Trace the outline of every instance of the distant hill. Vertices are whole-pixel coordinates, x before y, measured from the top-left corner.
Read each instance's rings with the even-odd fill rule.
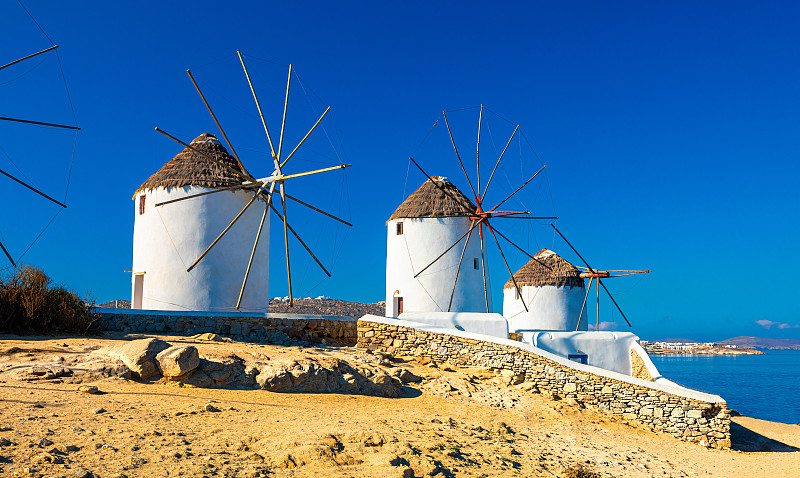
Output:
[[[740,336],[717,342],[717,343],[725,345],[737,345],[741,347],[767,349],[783,349],[800,350],[800,340],[796,339],[782,339],[764,338],[748,336]]]

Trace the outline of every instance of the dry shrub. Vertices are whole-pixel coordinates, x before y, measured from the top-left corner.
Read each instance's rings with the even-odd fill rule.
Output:
[[[32,266],[26,265],[13,270],[5,276],[0,276],[0,332],[22,334],[42,334],[49,335],[69,333],[92,334],[100,332],[97,322],[98,315],[92,311],[94,303],[80,298],[73,292],[61,286],[52,284],[51,280],[42,270]]]
[[[581,464],[574,464],[564,470],[564,478],[601,478],[600,474],[590,470]]]

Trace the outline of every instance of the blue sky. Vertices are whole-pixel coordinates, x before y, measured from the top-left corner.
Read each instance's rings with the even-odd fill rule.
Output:
[[[314,242],[334,262],[333,279],[321,281],[296,252],[298,267],[308,271],[295,293],[371,302],[383,300],[386,220],[404,197],[425,180],[407,161],[443,109],[453,110],[482,104],[519,125],[546,166],[547,175],[524,191],[533,211],[549,215],[555,205],[559,227],[595,268],[652,269],[648,276],[606,281],[641,338],[685,337],[710,340],[742,335],[800,338],[800,311],[792,273],[800,267],[796,246],[799,229],[797,189],[800,116],[798,6],[793,3],[698,2],[531,3],[386,3],[206,2],[87,2],[79,4],[27,1],[26,5],[60,51],[0,75],[0,114],[72,124],[72,114],[61,83],[60,57],[80,131],[66,208],[22,260],[43,267],[55,280],[101,301],[129,297],[133,214],[132,191],[181,149],[153,131],[156,125],[189,139],[206,131],[218,133],[184,72],[189,67],[212,93],[224,127],[248,152],[254,172],[268,171],[258,163],[258,151],[266,150],[234,52],[241,49],[260,73],[263,94],[279,112],[286,65],[292,62],[309,92],[305,117],[298,112],[297,132],[324,106],[332,105],[338,155],[353,167],[334,181],[298,185],[298,195],[350,217],[356,225],[347,233],[298,212],[298,223],[311,231],[322,223]],[[32,182],[63,198],[74,136],[49,129],[0,125],[0,145]],[[58,210],[9,182],[3,185],[4,217],[0,231],[17,257]],[[6,1],[0,23],[4,63],[51,45],[16,2]],[[545,223],[511,227],[511,235],[531,249],[549,246],[577,265],[580,261]],[[450,176],[463,191],[468,189],[453,154],[438,154],[432,145],[424,164],[430,173]],[[271,295],[285,295],[278,227],[273,230]],[[491,260],[495,310],[501,309],[500,289],[508,277],[499,259]],[[453,113],[465,126],[459,130],[465,145],[474,140],[475,109]],[[601,321],[623,323],[608,300],[601,300]],[[502,167],[538,168],[536,157],[519,157]],[[509,255],[514,270],[524,264],[524,257]],[[1,169],[14,170],[6,156],[0,156]]]

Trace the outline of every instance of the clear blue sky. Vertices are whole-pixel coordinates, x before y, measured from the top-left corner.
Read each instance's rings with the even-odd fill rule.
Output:
[[[606,282],[642,338],[683,337],[720,340],[737,334],[800,338],[800,309],[793,272],[798,270],[798,152],[800,148],[800,38],[797,3],[691,2],[441,3],[221,2],[48,2],[28,0],[25,5],[57,45],[80,127],[67,208],[23,259],[44,268],[55,280],[101,301],[129,297],[133,212],[132,191],[181,149],[153,131],[154,125],[179,132],[185,140],[214,128],[183,71],[189,67],[236,100],[249,94],[235,62],[235,50],[282,65],[294,63],[304,82],[333,110],[343,158],[354,166],[347,174],[352,228],[338,255],[332,279],[297,292],[370,302],[384,299],[385,221],[406,194],[425,180],[419,173],[408,173],[408,159],[441,111],[483,104],[519,124],[545,164],[560,228],[595,268],[652,269],[651,275]],[[62,198],[74,135],[0,124],[0,145],[34,183]],[[0,77],[0,114],[71,123],[55,55],[48,55],[40,66],[18,79],[39,61]],[[2,186],[4,209],[0,232],[18,256],[57,210],[8,181]],[[15,0],[5,0],[0,27],[3,63],[51,46]],[[223,125],[240,139],[246,147],[267,149],[252,118],[238,119],[223,117]],[[425,162],[430,173],[450,176],[463,191],[467,188],[453,155],[441,155]],[[551,247],[578,265],[579,261],[545,224],[536,224],[534,246]],[[273,295],[286,295],[279,235],[273,234]],[[499,292],[507,277],[500,261],[493,260],[494,308],[501,309]],[[623,322],[608,300],[601,302],[601,321]],[[263,88],[263,97],[280,100],[281,80]],[[325,195],[316,189],[307,196],[324,205]],[[0,169],[15,170],[3,154]],[[523,266],[525,258],[514,256],[513,269]],[[272,64],[261,62],[265,80]]]

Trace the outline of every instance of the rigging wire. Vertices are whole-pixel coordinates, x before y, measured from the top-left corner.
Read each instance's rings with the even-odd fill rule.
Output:
[[[45,54],[36,65],[31,68],[18,76],[4,82],[0,83],[0,86],[8,84],[13,82],[27,75],[35,70],[44,63],[47,59],[51,58],[49,54]]]

